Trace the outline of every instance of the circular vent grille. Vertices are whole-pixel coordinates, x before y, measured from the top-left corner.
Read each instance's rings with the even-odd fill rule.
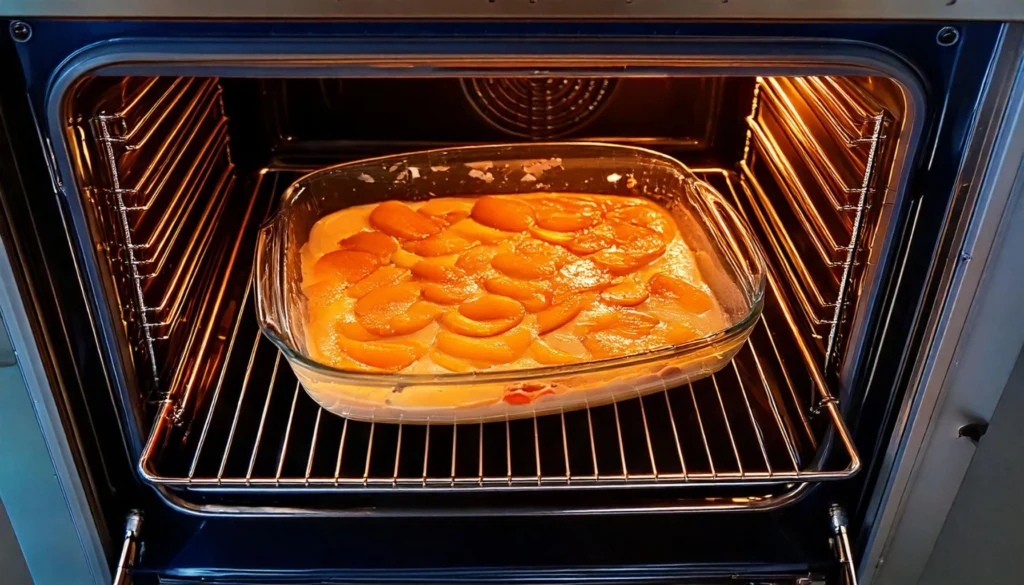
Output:
[[[481,78],[462,81],[464,91],[471,104],[484,119],[500,130],[518,136],[536,139],[547,139],[563,136],[583,128],[596,117],[607,103],[615,84],[611,79],[507,78]]]

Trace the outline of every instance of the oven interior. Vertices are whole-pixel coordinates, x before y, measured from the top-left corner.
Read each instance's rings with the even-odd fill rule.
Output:
[[[850,477],[861,465],[837,403],[853,371],[870,289],[902,170],[898,161],[908,125],[905,89],[890,78],[868,76],[746,77],[719,76],[407,77],[301,79],[95,76],[83,78],[66,99],[66,136],[98,263],[97,304],[120,338],[110,358],[129,373],[123,395],[148,441],[138,447],[140,475],[173,505],[201,513],[243,509],[266,512],[333,511],[391,503],[400,511],[445,507],[451,510],[613,509],[640,505],[671,492],[673,510],[766,509],[790,503],[813,483]],[[305,394],[275,348],[258,333],[250,287],[256,232],[286,187],[300,175],[323,166],[371,156],[467,144],[556,140],[604,141],[642,146],[676,156],[727,198],[750,224],[765,253],[770,275],[763,317],[743,350],[722,372],[690,385],[606,406],[510,422],[462,425],[393,425],[349,421],[324,412]]]

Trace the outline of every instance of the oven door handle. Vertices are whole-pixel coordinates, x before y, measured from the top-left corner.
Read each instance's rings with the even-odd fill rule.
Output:
[[[127,515],[124,540],[113,580],[113,585],[130,585],[132,581],[131,570],[134,566],[141,541],[142,513],[137,510],[133,510]]]

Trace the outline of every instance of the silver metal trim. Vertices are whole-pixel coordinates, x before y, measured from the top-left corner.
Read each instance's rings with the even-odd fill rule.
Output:
[[[1024,20],[1024,5],[1017,0],[988,0],[984,2],[951,2],[947,0],[835,0],[827,2],[809,2],[798,0],[743,0],[692,2],[672,0],[502,0],[491,2],[483,0],[391,0],[384,2],[377,0],[296,0],[292,2],[247,2],[243,0],[152,0],[144,1],[122,0],[9,0],[0,6],[0,15],[20,17],[161,18],[277,18],[299,19],[320,18],[351,19],[559,19],[722,19],[872,20],[889,19],[912,20],[990,20],[1005,21]]]
[[[989,420],[1024,343],[1024,313],[1020,309],[1020,290],[1024,283],[1019,263],[1024,251],[1024,146],[1024,28],[1016,24],[1005,29],[1001,48],[989,74],[988,95],[976,114],[977,131],[969,146],[970,159],[958,183],[965,191],[966,206],[960,222],[953,220],[954,241],[939,288],[945,291],[944,304],[928,323],[931,341],[927,359],[918,368],[916,381],[903,406],[868,510],[879,510],[866,520],[870,534],[860,568],[862,582],[903,584],[918,582],[975,450],[973,442],[957,438],[957,429],[965,423]]]
[[[0,475],[0,492],[36,585],[62,585],[70,582],[106,584],[110,579],[100,527],[94,516],[62,423],[58,407],[14,274],[7,248],[0,241],[0,314],[21,368],[4,368],[13,375],[0,388],[5,396],[0,402],[0,440],[7,444],[17,444],[19,449],[8,449],[0,460],[4,467],[18,470],[7,481]]]

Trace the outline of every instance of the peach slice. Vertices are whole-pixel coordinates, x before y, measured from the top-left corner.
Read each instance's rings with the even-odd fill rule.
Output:
[[[436,346],[440,351],[456,357],[493,364],[499,364],[511,362],[523,355],[534,338],[534,333],[527,327],[521,325],[499,335],[485,338],[467,336],[443,330],[439,332],[436,338]]]
[[[409,241],[404,244],[405,249],[421,256],[430,257],[440,256],[460,253],[476,245],[477,243],[449,230],[437,234],[426,238],[422,240]]]
[[[644,284],[631,279],[628,279],[623,282],[605,289],[601,294],[601,299],[608,304],[626,307],[636,306],[646,300],[649,296],[649,292]]]
[[[465,335],[476,337],[487,337],[497,335],[506,331],[517,325],[523,320],[525,313],[524,307],[518,302],[510,298],[496,295],[488,294],[465,303],[459,307],[458,312],[450,312],[445,314],[441,321],[443,325],[452,331]]]
[[[542,254],[530,255],[519,252],[508,252],[496,254],[490,263],[494,268],[507,275],[514,278],[530,280],[549,278],[554,275],[558,267],[556,259]]]
[[[545,365],[560,365],[578,362],[579,358],[567,352],[557,349],[540,339],[535,339],[528,349],[528,355],[534,359],[540,364]]]
[[[372,253],[382,259],[387,258],[398,249],[398,245],[391,236],[377,231],[365,231],[353,235],[343,239],[338,243],[341,250],[354,250]]]
[[[588,255],[606,249],[615,243],[615,234],[611,225],[605,224],[601,224],[582,233],[566,244],[566,248],[576,254],[581,255]]]
[[[427,300],[441,304],[450,305],[461,303],[479,291],[479,286],[471,280],[467,279],[466,280],[452,283],[442,283],[426,282],[422,283],[422,291],[423,297]]]
[[[553,287],[554,303],[560,303],[564,299],[577,293],[600,290],[610,285],[611,279],[609,275],[591,260],[584,258],[571,263],[561,268],[559,272],[553,279]]]
[[[437,304],[425,301],[420,301],[413,304],[406,313],[397,316],[392,319],[389,325],[393,335],[405,335],[413,333],[422,329],[433,322],[444,313],[443,308]]]
[[[429,356],[434,363],[450,371],[458,373],[466,373],[474,371],[478,368],[472,363],[449,355],[435,349],[430,351]]]
[[[621,310],[614,313],[615,318],[591,327],[591,333],[585,336],[582,340],[583,345],[589,350],[594,357],[602,358],[626,355],[643,351],[649,349],[654,345],[648,337],[660,322],[657,318],[647,314],[632,310]]]
[[[544,334],[559,328],[568,323],[578,315],[580,311],[593,303],[596,298],[594,294],[585,294],[571,297],[560,304],[555,305],[545,309],[537,313],[537,320],[540,334]]]
[[[442,231],[442,226],[431,218],[414,210],[404,203],[392,200],[380,204],[369,214],[369,223],[375,228],[389,235],[406,240],[420,240]]]
[[[386,341],[370,341],[358,342],[345,339],[341,343],[344,352],[353,359],[367,365],[389,371],[399,371],[413,364],[425,354],[429,348],[427,344],[416,340]]]
[[[430,216],[444,219],[448,224],[452,224],[469,216],[475,201],[470,198],[443,197],[429,200],[422,204],[417,210],[420,213]]]
[[[467,317],[457,312],[452,311],[444,314],[441,319],[441,324],[450,331],[460,334],[473,337],[491,337],[505,332],[522,322],[523,316],[485,320],[475,320]]]
[[[517,279],[505,276],[495,276],[484,280],[483,285],[487,291],[495,294],[510,297],[518,301],[525,307],[527,311],[532,313],[542,310],[549,305],[551,300],[550,283],[546,281],[530,281]]]
[[[484,196],[477,199],[470,216],[481,224],[504,231],[515,232],[521,232],[527,230],[534,222],[534,209],[526,203],[509,197]]]
[[[694,313],[703,313],[713,308],[713,300],[707,292],[683,280],[663,274],[656,274],[647,282],[652,295],[662,298],[671,299],[677,302],[685,309]]]
[[[381,264],[377,256],[368,252],[352,250],[337,250],[324,255],[314,264],[312,271],[313,281],[335,280],[351,284],[363,278],[373,272]]]
[[[496,248],[492,246],[477,246],[462,253],[454,265],[471,275],[477,274],[481,270],[487,267],[498,252]]]
[[[379,338],[367,330],[362,325],[355,321],[345,321],[337,324],[337,331],[343,336],[354,341],[369,341]]]
[[[425,258],[410,268],[414,276],[425,280],[438,283],[455,283],[467,280],[468,275],[462,270],[454,265],[455,259],[439,258]]]
[[[536,224],[542,228],[559,232],[576,232],[594,226],[602,220],[600,212],[596,207],[587,207],[581,206],[577,209],[561,209],[551,206],[544,206],[536,211]]]
[[[410,268],[422,260],[424,258],[401,248],[400,248],[391,256],[390,263],[403,268]]]
[[[386,265],[379,268],[354,284],[347,291],[348,296],[354,298],[358,299],[378,288],[385,286],[398,284],[410,280],[412,276],[410,269],[390,265]]]
[[[428,312],[421,305],[414,314],[413,308],[423,302],[419,301],[421,290],[419,283],[408,282],[377,288],[356,301],[353,312],[360,324],[373,334],[387,336],[403,334],[418,330],[434,319],[437,315],[427,318]],[[410,328],[412,324],[420,324],[419,326]],[[436,307],[432,303],[424,304]]]
[[[472,241],[478,241],[485,244],[495,244],[513,236],[513,232],[503,231],[480,223],[471,218],[468,218],[457,222],[449,228],[453,232]]]
[[[534,226],[529,229],[529,233],[534,237],[540,240],[559,245],[566,245],[579,235],[572,232],[560,232],[541,228]]]
[[[678,230],[674,219],[666,213],[646,202],[644,204],[618,208],[610,212],[607,217],[610,220],[645,228],[658,233],[666,241],[671,241]]]
[[[666,345],[678,345],[702,337],[701,333],[685,323],[677,322],[668,324],[664,335]]]
[[[487,294],[463,304],[458,311],[464,316],[477,321],[482,321],[498,319],[517,318],[521,320],[524,315],[524,310],[521,304],[510,298],[503,296],[491,294]]]

